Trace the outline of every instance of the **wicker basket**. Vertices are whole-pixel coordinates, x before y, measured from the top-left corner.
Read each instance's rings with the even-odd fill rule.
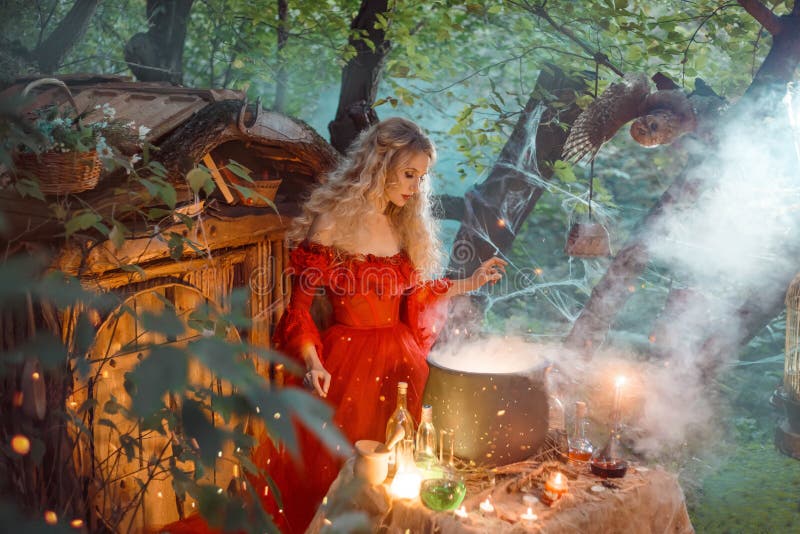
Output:
[[[34,178],[38,182],[40,191],[44,194],[61,194],[76,193],[93,189],[98,183],[102,168],[99,156],[96,150],[84,152],[58,152],[50,151],[39,154],[25,153],[19,153],[15,155],[14,160],[17,175]],[[56,85],[65,91],[70,103],[77,114],[78,110],[71,93],[65,83],[55,78],[45,78],[29,83],[22,92],[23,96],[28,94],[32,89],[41,85]]]
[[[227,181],[232,183],[249,189],[273,203],[279,187],[283,179],[255,179],[252,183],[242,179],[237,176],[224,166],[220,170]],[[270,205],[259,197],[252,197],[248,198],[238,189],[234,187],[233,191],[244,205],[264,207]]]
[[[95,150],[87,152],[47,152],[40,154],[18,154],[15,158],[16,173],[23,176],[34,176],[38,182],[40,191],[44,194],[57,194],[77,193],[93,189],[98,183],[102,168],[99,156]]]

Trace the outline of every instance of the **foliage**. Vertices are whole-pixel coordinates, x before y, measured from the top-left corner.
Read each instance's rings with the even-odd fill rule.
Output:
[[[51,151],[64,153],[97,151],[102,160],[109,161],[115,158],[114,147],[125,144],[140,145],[149,129],[141,125],[137,132],[134,121],[126,122],[115,119],[116,111],[106,103],[95,107],[102,112],[102,119],[91,122],[84,122],[87,111],[72,118],[72,112],[62,111],[55,105],[37,109],[34,124],[35,130],[42,135],[43,141],[40,145],[34,147],[35,152]],[[118,149],[115,157],[121,157]]]

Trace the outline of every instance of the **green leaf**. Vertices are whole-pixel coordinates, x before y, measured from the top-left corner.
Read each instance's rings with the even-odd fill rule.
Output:
[[[40,189],[38,182],[26,178],[22,178],[13,183],[16,190],[23,198],[29,196],[44,201],[45,199],[43,194]]]
[[[111,230],[108,235],[109,240],[117,251],[121,249],[125,242],[125,227],[121,223],[115,222]]]
[[[571,164],[561,160],[554,161],[553,167],[554,173],[562,182],[567,183],[575,182],[576,178]]]
[[[185,399],[182,407],[181,414],[184,431],[189,440],[193,439],[196,440],[199,447],[199,452],[202,463],[209,467],[213,467],[218,455],[218,451],[222,450],[224,442],[226,438],[225,432],[213,425],[206,413],[205,409],[199,402],[189,399]]]
[[[188,356],[186,351],[170,346],[161,345],[152,348],[149,355],[140,362],[132,372],[128,373],[126,377],[133,384],[132,403],[132,410],[141,416],[146,416],[155,412],[163,406],[162,399],[167,392],[180,392],[184,390],[187,382]]]
[[[141,323],[146,330],[152,332],[156,332],[164,335],[168,338],[176,339],[185,333],[185,327],[183,322],[172,309],[163,309],[159,315],[149,311],[143,311],[140,315],[140,319]]]
[[[71,218],[65,225],[66,236],[68,237],[74,233],[91,227],[101,220],[100,216],[92,212],[84,212]]]
[[[233,160],[230,160],[226,166],[227,169],[234,173],[237,177],[241,178],[247,182],[254,183],[254,181],[250,175],[252,172],[250,169],[244,166]]]
[[[198,194],[200,190],[204,188],[206,182],[212,179],[210,174],[205,170],[199,167],[191,170],[187,173],[186,178],[193,193]]]

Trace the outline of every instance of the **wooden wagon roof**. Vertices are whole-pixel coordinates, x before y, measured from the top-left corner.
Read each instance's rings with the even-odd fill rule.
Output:
[[[94,107],[107,104],[116,110],[116,118],[149,128],[145,139],[160,148],[156,158],[163,163],[178,194],[178,203],[191,201],[193,197],[184,178],[186,172],[203,160],[206,154],[233,149],[236,156],[250,157],[256,165],[276,169],[282,179],[277,205],[280,215],[296,215],[299,200],[321,174],[335,165],[338,156],[335,150],[307,124],[282,114],[261,108],[257,103],[248,103],[244,92],[225,89],[195,89],[154,82],[135,82],[126,77],[99,75],[67,75],[57,77],[67,84],[80,111],[89,111],[84,121],[89,123],[102,118],[102,110]],[[39,223],[52,217],[47,207],[38,201],[21,198],[6,187],[0,190],[0,211],[4,211],[12,233],[18,228],[48,227]],[[104,177],[94,189],[80,194],[81,198],[102,213],[105,205],[113,209],[125,181],[125,175],[119,171]],[[213,216],[222,222],[251,217],[271,218],[267,227],[284,227],[289,221],[284,217],[272,222],[275,213],[271,209],[233,206],[221,201],[215,203]],[[24,112],[54,104],[68,106],[66,93],[57,86],[47,85],[35,88]],[[21,78],[1,93],[0,98],[21,93],[34,78]],[[48,239],[45,230],[39,238]]]

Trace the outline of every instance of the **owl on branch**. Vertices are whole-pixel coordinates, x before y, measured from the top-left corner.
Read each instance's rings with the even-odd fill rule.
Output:
[[[633,139],[642,146],[652,147],[671,143],[683,135],[698,130],[699,119],[698,109],[721,108],[725,101],[716,94],[699,78],[696,82],[696,91],[688,95],[666,76],[658,74],[654,78],[659,89],[651,93],[651,83],[644,74],[626,75],[623,81],[612,84],[580,114],[573,124],[563,149],[562,159],[576,163],[587,157],[592,161],[602,145],[613,137],[620,128],[631,121],[630,132]]]

